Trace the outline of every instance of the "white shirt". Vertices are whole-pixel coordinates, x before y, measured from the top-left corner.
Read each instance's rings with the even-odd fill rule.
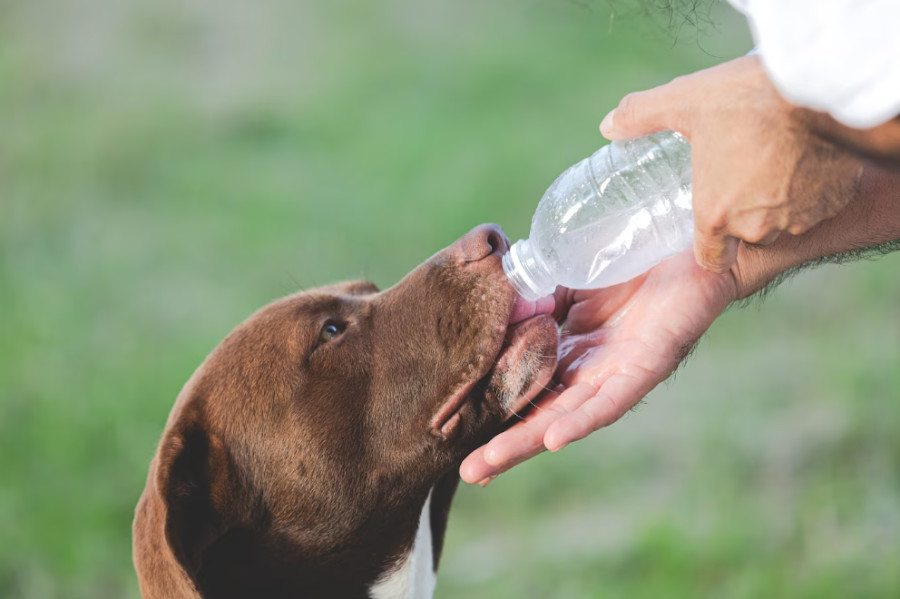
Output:
[[[900,0],[727,0],[747,17],[762,62],[774,84],[789,102],[828,113],[840,122],[855,128],[873,127],[900,115]]]

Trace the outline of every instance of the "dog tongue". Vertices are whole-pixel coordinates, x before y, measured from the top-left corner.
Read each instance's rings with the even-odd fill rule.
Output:
[[[517,295],[515,303],[509,317],[509,324],[513,325],[537,315],[544,314],[551,314],[555,307],[554,295],[549,295],[534,301],[527,300]]]

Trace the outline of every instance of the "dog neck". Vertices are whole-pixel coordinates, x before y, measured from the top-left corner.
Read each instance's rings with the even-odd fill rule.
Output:
[[[432,597],[436,583],[436,565],[434,557],[434,536],[432,529],[431,507],[433,488],[427,496],[419,517],[418,527],[412,547],[370,588],[371,599],[419,599]]]
[[[263,555],[262,547],[253,536],[238,536],[213,548],[204,567],[205,575],[189,574],[172,554],[164,534],[165,510],[155,493],[146,493],[139,504],[135,527],[135,561],[141,576],[142,595],[148,599],[198,599],[202,597],[246,597],[244,586],[250,583],[255,589],[263,588],[267,597],[295,597],[300,592],[316,591],[317,596],[368,599],[426,599],[432,596],[450,508],[459,481],[458,474],[453,470],[439,479],[426,495],[420,506],[410,506],[403,516],[399,511],[385,520],[394,522],[395,527],[371,532],[381,539],[396,548],[387,568],[371,578],[374,582],[366,584],[359,580],[359,568],[379,560],[375,543],[360,547],[358,555],[350,556],[350,570],[342,574],[336,564],[326,572],[308,563],[285,561],[276,562],[271,555]]]
[[[428,495],[420,512],[417,530],[411,548],[397,559],[392,566],[381,575],[370,589],[370,598],[375,599],[431,598],[435,587],[436,573],[441,557],[451,504],[459,483],[458,468],[453,468],[434,485]]]

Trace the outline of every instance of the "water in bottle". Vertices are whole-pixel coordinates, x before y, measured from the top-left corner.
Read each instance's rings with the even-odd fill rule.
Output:
[[[613,142],[565,171],[546,191],[534,215],[529,239],[517,241],[503,259],[503,267],[510,281],[524,299],[534,300],[552,293],[558,284],[579,290],[606,287],[629,280],[669,257],[691,246],[693,232],[690,145],[679,133],[667,131],[636,139]]]

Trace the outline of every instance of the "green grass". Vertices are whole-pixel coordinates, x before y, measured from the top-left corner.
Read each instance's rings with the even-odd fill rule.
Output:
[[[717,30],[684,30],[679,44],[664,32],[619,12],[612,22],[606,2],[512,1],[159,2],[135,3],[100,0],[56,4],[24,0],[0,3],[0,596],[12,599],[138,597],[130,556],[130,519],[168,410],[183,382],[228,330],[263,303],[297,288],[364,276],[385,287],[477,223],[497,221],[514,237],[524,236],[538,197],[559,172],[603,143],[595,126],[622,95],[741,54],[750,44],[738,18],[716,7]],[[485,489],[461,488],[454,511],[437,597],[887,597],[900,595],[900,341],[898,256],[872,263],[822,269],[789,283],[760,308],[729,312],[715,325],[689,365],[623,422],[555,455],[544,455],[501,477]]]

